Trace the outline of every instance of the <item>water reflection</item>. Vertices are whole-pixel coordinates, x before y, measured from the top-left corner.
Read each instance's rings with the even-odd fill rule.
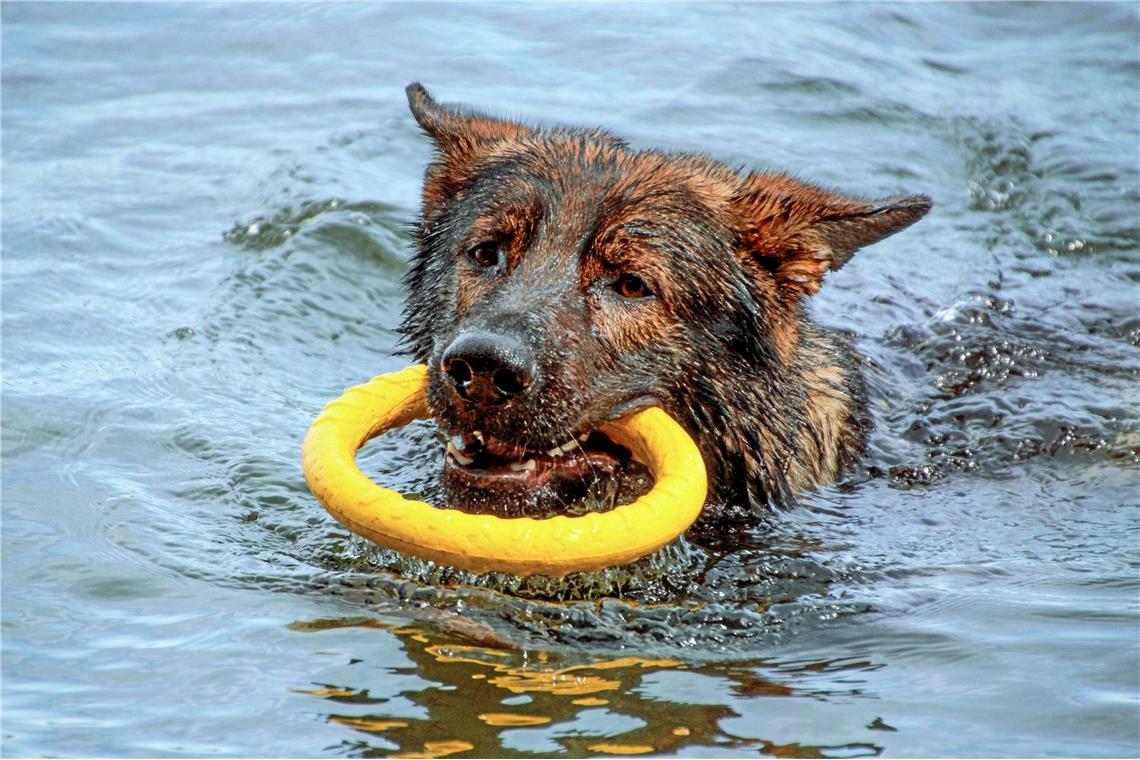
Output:
[[[390,624],[377,619],[356,617],[295,622],[289,629],[313,634],[340,628],[376,628],[394,635],[411,664],[407,667],[383,667],[388,676],[415,674],[414,680],[402,680],[394,690],[380,694],[376,682],[364,675],[295,687],[292,691],[325,701],[324,718],[349,730],[339,750],[358,757],[439,757],[471,751],[473,756],[535,756],[553,753],[574,757],[610,754],[674,753],[691,746],[715,747],[719,753],[758,752],[779,757],[851,757],[880,755],[882,747],[865,741],[832,746],[797,742],[779,743],[724,728],[721,721],[742,717],[730,704],[708,703],[709,694],[725,694],[729,703],[743,698],[820,699],[822,693],[795,685],[799,674],[845,667],[855,672],[868,669],[869,663],[780,663],[758,660],[728,667],[687,663],[678,659],[635,656],[591,657],[463,643],[427,628]],[[866,729],[894,730],[878,719]],[[844,697],[859,694],[855,686]],[[694,699],[694,688],[706,699]]]

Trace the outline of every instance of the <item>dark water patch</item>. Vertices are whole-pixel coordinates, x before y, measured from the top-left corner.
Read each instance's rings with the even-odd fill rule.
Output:
[[[966,153],[966,170],[970,179],[969,191],[972,209],[984,211],[1006,211],[1024,201],[1026,192],[1034,176],[1030,169],[1030,138],[1018,124],[998,124],[971,120],[958,126],[958,136]]]
[[[258,216],[249,221],[236,223],[224,236],[227,241],[251,251],[262,251],[279,246],[306,228],[342,253],[355,253],[370,252],[375,263],[401,266],[404,259],[402,255],[393,257],[392,250],[399,251],[402,246],[399,238],[391,235],[382,239],[386,245],[376,243],[370,235],[361,234],[360,228],[378,226],[380,231],[368,233],[383,235],[385,230],[393,230],[407,224],[406,212],[373,202],[350,203],[338,198],[302,201],[297,207],[285,206],[266,216]]]
[[[736,60],[709,78],[709,85],[715,85],[715,90],[728,95],[755,95],[758,91],[766,93],[768,98],[779,98],[782,104],[791,104],[796,102],[811,103],[819,99],[834,100],[848,98],[858,98],[861,94],[860,89],[849,82],[839,78],[820,75],[798,74],[789,75],[774,64],[773,60],[763,57],[747,56]]]
[[[1070,133],[1050,127],[1036,132],[1022,123],[1019,116],[1003,121],[975,117],[953,123],[953,133],[965,160],[971,208],[1006,215],[1012,228],[1025,242],[1041,252],[1056,256],[1083,256],[1105,254],[1129,261],[1140,247],[1140,233],[1135,214],[1125,212],[1129,199],[1134,209],[1140,183],[1140,152],[1133,147],[1124,150],[1136,158],[1131,167],[1116,160],[1122,148],[1118,141],[1097,135],[1092,142],[1075,142]]]
[[[919,443],[922,461],[899,462],[893,455],[872,466],[872,474],[888,474],[902,484],[927,485],[942,479],[950,471],[1008,478],[1028,461],[1042,456],[1060,462],[1130,466],[1137,464],[1135,403],[1129,400],[1140,372],[1140,355],[1135,351],[1134,293],[1116,277],[1106,276],[1099,305],[1072,304],[1063,293],[1038,283],[1042,277],[1016,269],[993,279],[992,290],[965,296],[951,306],[935,310],[924,325],[904,324],[887,333],[884,342],[898,353],[885,359],[894,375],[884,380],[872,373],[872,386],[878,389],[912,378],[918,381],[913,390],[914,400],[891,417],[903,439]],[[1087,394],[1089,386],[1101,389],[1097,394]]]
[[[478,638],[480,643],[511,649],[539,649],[573,657],[575,652],[614,653],[633,651],[657,657],[680,657],[689,662],[747,660],[758,647],[775,647],[793,640],[797,635],[867,611],[866,605],[791,599],[755,601],[743,606],[735,599],[718,602],[689,599],[680,604],[644,603],[603,594],[593,601],[575,600],[574,579],[557,581],[509,579],[489,575],[479,587],[458,582],[455,570],[422,571],[420,575],[440,585],[429,585],[374,569],[358,575],[343,567],[334,575],[313,576],[306,585],[312,590],[362,605],[382,613],[407,615],[452,634]],[[642,577],[631,579],[656,562],[668,561],[674,572],[681,563],[667,555],[691,550],[674,548],[622,571],[628,582],[627,589],[635,594],[653,586]],[[608,589],[612,594],[618,583],[613,571]],[[596,587],[606,588],[601,578],[594,580]],[[579,589],[588,581],[578,577]],[[557,595],[566,594],[566,600],[557,601]]]

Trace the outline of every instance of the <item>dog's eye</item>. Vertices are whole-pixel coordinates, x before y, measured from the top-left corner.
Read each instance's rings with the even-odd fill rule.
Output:
[[[500,256],[499,245],[498,241],[489,241],[479,244],[470,249],[468,253],[469,258],[481,267],[488,268],[498,265]]]
[[[635,275],[631,274],[624,274],[615,281],[613,286],[615,291],[624,298],[631,299],[639,299],[648,297],[654,295],[653,292],[643,280]]]

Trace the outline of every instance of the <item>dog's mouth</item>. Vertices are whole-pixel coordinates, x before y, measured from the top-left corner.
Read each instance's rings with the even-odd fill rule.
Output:
[[[631,463],[630,452],[597,430],[571,437],[562,444],[546,449],[533,449],[476,431],[465,436],[454,436],[448,441],[444,470],[444,482],[451,506],[465,511],[510,516],[540,516],[566,512],[571,505],[587,499],[595,502],[589,509],[595,510],[613,507],[622,474]]]
[[[546,450],[536,450],[504,441],[477,431],[464,437],[452,437],[447,446],[447,464],[465,477],[480,480],[494,479],[510,483],[512,487],[525,487],[538,488],[555,478],[615,477],[629,459],[629,452],[601,433],[596,431],[569,438],[565,443]]]

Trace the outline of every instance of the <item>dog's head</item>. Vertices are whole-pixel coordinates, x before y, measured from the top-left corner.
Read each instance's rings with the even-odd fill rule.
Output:
[[[592,478],[614,474],[621,454],[593,431],[602,423],[651,405],[662,405],[693,425],[701,425],[701,408],[724,400],[700,397],[701,377],[725,372],[762,378],[793,359],[798,338],[801,298],[816,293],[826,272],[842,266],[856,249],[902,229],[924,215],[931,201],[921,196],[873,202],[841,197],[778,174],[741,175],[705,157],[634,150],[605,132],[531,127],[437,104],[418,83],[407,88],[411,111],[438,151],[425,176],[415,258],[407,278],[408,298],[402,330],[413,354],[429,366],[428,406],[451,441],[444,474],[453,504],[514,515],[566,497]]]

